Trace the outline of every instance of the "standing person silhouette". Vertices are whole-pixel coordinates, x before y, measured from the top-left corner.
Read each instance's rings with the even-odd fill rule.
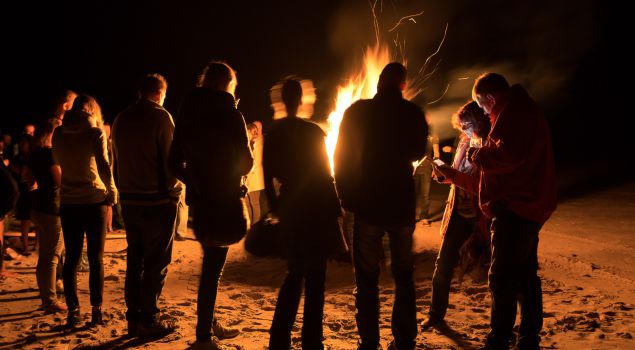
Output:
[[[492,296],[491,321],[491,330],[487,338],[486,347],[490,349],[508,349],[516,317],[517,303],[521,304],[521,316],[517,349],[539,349],[540,335],[543,318],[541,281],[537,274],[538,266],[537,250],[540,230],[556,208],[555,168],[550,133],[547,120],[537,104],[520,85],[510,86],[504,77],[496,73],[485,73],[474,82],[472,97],[490,118],[492,122],[492,128],[482,148],[469,148],[468,153],[469,160],[480,168],[479,203],[484,214],[492,219],[491,228],[492,260],[489,273],[489,284]]]
[[[251,169],[253,160],[249,147],[244,118],[237,108],[234,95],[237,82],[235,71],[226,63],[215,61],[208,64],[201,75],[196,88],[182,100],[169,157],[170,168],[186,186],[186,200],[192,214],[194,234],[204,250],[197,305],[196,349],[231,350],[235,348],[221,344],[220,340],[237,336],[240,330],[226,327],[216,320],[214,312],[218,285],[230,245],[244,237],[247,225],[242,202],[244,190],[241,186],[241,180]]]
[[[138,91],[139,98],[135,103],[124,110],[115,119],[112,130],[112,140],[116,163],[118,183],[121,199],[122,213],[126,229],[127,253],[127,262],[125,286],[126,316],[128,323],[128,334],[133,336],[150,337],[162,336],[174,331],[172,327],[159,319],[159,309],[157,304],[167,277],[168,266],[171,261],[177,206],[181,190],[181,184],[168,169],[167,161],[174,130],[174,123],[171,115],[163,106],[167,91],[167,82],[164,77],[158,74],[149,74],[142,79]]]
[[[103,120],[100,107],[93,97],[86,95],[80,95],[74,100],[72,108],[65,113],[62,125],[54,130],[52,145],[54,161],[61,167],[60,208],[60,216],[66,252],[63,270],[64,290],[68,311],[67,326],[74,327],[81,321],[77,288],[77,270],[82,252],[84,237],[86,235],[88,259],[90,267],[89,284],[92,309],[92,323],[102,323],[101,307],[103,300],[104,268],[103,259],[106,231],[106,207],[117,202],[118,194],[114,182],[107,150],[107,142],[105,132],[99,125]]]
[[[379,330],[379,282],[380,266],[383,254],[382,238],[387,233],[390,240],[391,271],[396,286],[392,317],[392,332],[394,338],[389,347],[393,349],[414,349],[417,329],[414,280],[413,236],[415,225],[415,194],[412,163],[424,156],[428,135],[428,128],[424,114],[418,106],[404,99],[402,93],[406,86],[406,67],[394,61],[385,67],[380,76],[374,99],[357,101],[346,110],[341,125],[335,153],[334,168],[336,183],[344,208],[354,213],[353,246],[353,258],[357,288],[355,293],[357,312],[356,319],[361,341],[358,349],[381,349]]]
[[[327,255],[335,253],[343,239],[339,230],[338,219],[342,212],[331,174],[324,140],[325,134],[318,125],[299,118],[297,112],[302,100],[302,88],[299,81],[291,78],[286,80],[282,86],[282,99],[286,107],[286,117],[274,122],[266,137],[263,153],[263,167],[265,179],[265,190],[271,210],[274,216],[279,218],[284,245],[282,250],[288,261],[288,272],[279,293],[270,333],[269,349],[274,350],[290,349],[292,328],[295,321],[304,283],[304,315],[302,329],[302,349],[323,349],[322,338],[324,333],[322,328]],[[280,184],[279,195],[276,195],[274,177]]]

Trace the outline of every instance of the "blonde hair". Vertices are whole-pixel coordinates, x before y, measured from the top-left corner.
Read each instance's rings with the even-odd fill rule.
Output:
[[[71,110],[82,111],[88,114],[92,120],[91,119],[91,124],[98,128],[103,129],[104,120],[102,113],[101,108],[95,98],[87,94],[83,94],[78,96],[74,101]]]

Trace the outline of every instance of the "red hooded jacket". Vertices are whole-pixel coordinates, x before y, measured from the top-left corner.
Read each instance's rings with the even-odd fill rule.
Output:
[[[555,169],[550,132],[546,118],[538,106],[520,85],[514,85],[500,97],[492,111],[491,116],[494,121],[490,133],[484,146],[475,152],[472,159],[481,169],[479,188],[479,204],[483,212],[490,218],[495,216],[492,210],[492,204],[499,204],[519,215],[534,222],[545,223],[556,208],[556,196]]]

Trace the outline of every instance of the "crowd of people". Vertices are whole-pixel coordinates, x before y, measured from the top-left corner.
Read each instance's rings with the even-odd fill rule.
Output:
[[[197,303],[196,348],[228,350],[221,340],[238,336],[240,330],[225,326],[215,315],[216,295],[229,247],[243,239],[251,224],[264,220],[276,223],[280,233],[280,251],[288,263],[287,274],[280,289],[270,331],[269,350],[290,349],[292,329],[304,289],[304,311],[301,335],[302,349],[323,349],[323,315],[328,258],[345,254],[350,247],[356,282],[355,303],[359,336],[358,349],[381,349],[379,327],[379,273],[384,256],[383,237],[388,235],[391,271],[395,286],[390,349],[415,349],[418,331],[443,326],[454,268],[468,258],[473,266],[489,270],[489,283],[492,295],[491,330],[485,342],[485,349],[509,349],[518,303],[522,311],[516,346],[520,349],[539,349],[542,320],[542,296],[537,261],[538,233],[556,207],[554,164],[547,121],[539,108],[520,85],[510,86],[500,74],[484,73],[475,82],[470,100],[452,117],[460,135],[451,166],[439,161],[438,139],[431,134],[423,110],[402,96],[408,76],[403,64],[392,62],[382,70],[374,98],[355,102],[344,113],[334,157],[333,177],[321,127],[297,115],[304,93],[299,79],[288,77],[281,83],[281,97],[287,113],[264,131],[261,122],[246,124],[235,99],[236,73],[226,62],[212,61],[205,67],[194,88],[181,102],[176,123],[163,105],[169,87],[163,75],[149,74],[140,82],[138,100],[117,115],[110,133],[95,97],[68,91],[59,99],[54,115],[34,127],[28,124],[15,147],[7,134],[2,141],[0,226],[11,211],[20,224],[23,250],[28,253],[28,232],[32,224],[36,227],[38,259],[36,274],[43,309],[50,313],[67,312],[67,327],[77,327],[81,320],[77,286],[77,273],[86,237],[92,325],[103,324],[104,244],[114,216],[120,212],[127,235],[125,292],[127,331],[130,337],[161,337],[174,331],[174,325],[160,317],[159,301],[171,261],[173,241],[186,235],[188,216],[203,253]],[[413,235],[416,222],[429,219],[429,190],[431,178],[451,186],[441,225],[442,242],[436,262],[431,302],[422,325],[417,325],[416,286],[414,279]],[[342,233],[344,214],[354,217],[351,240]],[[60,274],[63,280],[65,303],[55,297]],[[9,273],[0,265],[4,279]]]

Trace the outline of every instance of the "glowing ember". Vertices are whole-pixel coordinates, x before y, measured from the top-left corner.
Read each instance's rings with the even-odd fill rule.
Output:
[[[387,64],[396,60],[391,55],[389,48],[377,43],[374,47],[369,47],[365,52],[363,66],[360,71],[354,74],[347,80],[347,84],[339,86],[336,99],[335,110],[331,112],[328,118],[329,129],[325,140],[331,168],[333,174],[333,157],[339,131],[340,124],[345,111],[351,104],[360,99],[368,99],[373,97],[377,91],[377,85],[381,71]],[[404,93],[404,98],[411,99],[415,97],[421,90],[412,86],[409,82]]]

